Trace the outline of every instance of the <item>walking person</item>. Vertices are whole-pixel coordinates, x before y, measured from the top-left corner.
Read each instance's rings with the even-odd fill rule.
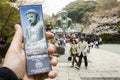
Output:
[[[87,54],[88,44],[83,37],[79,42],[78,45],[78,50],[79,56],[78,54],[79,58],[76,68],[79,70],[82,62],[82,58],[84,58],[85,66],[86,70],[87,69],[88,63],[87,58]]]
[[[77,55],[77,44],[75,40],[73,40],[71,44],[71,49],[70,50],[72,58],[72,66],[70,67],[74,67],[74,63],[78,64],[77,63],[76,57]]]
[[[64,38],[63,43],[64,47],[66,47],[66,38]]]
[[[97,38],[94,43],[95,43],[95,48],[99,48],[99,42]]]
[[[90,49],[91,47],[90,42],[90,38],[88,37],[86,41],[87,41],[88,45],[87,53],[90,53]]]

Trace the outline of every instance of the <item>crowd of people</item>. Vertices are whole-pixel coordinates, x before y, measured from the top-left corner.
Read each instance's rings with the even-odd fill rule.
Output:
[[[19,80],[19,78],[22,78],[24,80],[37,80],[34,78],[40,78],[44,77],[40,75],[32,76],[28,76],[26,73],[25,62],[26,64],[25,59],[25,55],[24,50],[22,44],[23,37],[22,30],[20,25],[15,25],[16,32],[14,37],[9,48],[5,57],[4,62],[1,68],[0,69],[0,80],[8,80],[12,79],[15,80]],[[70,44],[70,57],[72,57],[72,63],[71,67],[75,67],[76,69],[80,70],[81,65],[82,61],[82,58],[84,58],[85,68],[87,69],[88,66],[87,53],[90,53],[90,48],[93,48],[95,44],[95,48],[99,48],[99,44],[103,41],[102,40],[101,38],[97,39],[93,40],[95,41],[90,41],[88,38],[84,37],[79,37],[74,34],[70,37],[66,37],[66,36],[58,38],[58,39],[55,38],[52,43],[54,43],[52,44],[58,43],[58,46],[65,47],[66,47],[66,42],[69,42]],[[54,78],[56,75],[56,73],[52,71],[50,72],[45,76],[52,78]],[[58,63],[56,58],[52,57],[51,61],[51,65],[55,66]],[[48,47],[48,52],[52,54],[55,51],[53,45]],[[50,33],[47,33],[47,38],[49,39],[54,37],[54,34]],[[14,59],[18,61],[18,62],[12,60]],[[79,57],[78,58],[78,59],[75,58]],[[8,73],[10,74],[7,74]],[[6,77],[7,76],[9,77]]]
[[[56,42],[57,46],[60,46],[65,48],[66,47],[66,43],[70,43],[70,54],[69,59],[73,60],[72,61],[72,63],[71,67],[74,67],[78,69],[79,71],[82,61],[82,57],[84,60],[86,70],[88,66],[87,54],[90,53],[91,48],[95,47],[95,48],[99,49],[99,46],[102,42],[102,38],[96,38],[83,36],[78,34],[74,34],[68,35],[62,34],[64,35],[58,35],[60,36],[56,38],[54,42],[55,44]]]
[[[70,41],[70,55],[72,58],[72,66],[70,67],[74,67],[75,65],[75,69],[76,67],[79,71],[82,62],[82,58],[84,58],[85,68],[87,69],[88,66],[87,53],[90,53],[90,49],[94,47],[98,49],[100,44],[102,43],[102,38],[96,38],[92,39],[94,38],[90,39],[89,37],[81,36],[82,37],[73,36]],[[76,59],[77,58],[79,59]],[[74,64],[75,63],[77,64]]]

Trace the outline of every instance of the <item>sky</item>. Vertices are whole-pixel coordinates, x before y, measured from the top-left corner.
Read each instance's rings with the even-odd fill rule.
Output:
[[[60,11],[68,4],[71,2],[75,1],[77,0],[24,0],[22,1],[33,2],[37,2],[37,4],[40,2],[44,2],[42,3],[43,7],[43,11],[45,14],[52,15],[54,13],[55,14]],[[91,0],[87,0],[85,1],[89,1]],[[120,1],[120,0],[117,0],[119,1]],[[94,0],[95,1],[97,0]],[[92,1],[93,1],[93,0],[92,0]]]
[[[44,2],[42,3],[43,7],[43,11],[45,14],[52,15],[54,13],[55,14],[60,11],[68,4],[71,2],[75,1],[77,0],[27,0],[27,1],[40,2]],[[89,0],[85,0],[87,1]],[[120,0],[117,0],[119,1],[120,1]]]
[[[18,7],[20,8],[20,12],[21,20],[23,28],[25,28],[29,26],[30,24],[25,15],[26,12],[30,9],[34,9],[39,15],[42,15],[41,8],[43,7],[39,6],[34,6],[31,8],[31,6],[20,6],[22,7]],[[43,20],[41,16],[40,19],[41,20]]]
[[[52,15],[54,13],[55,14],[60,11],[68,4],[71,2],[75,1],[77,0],[44,0],[43,6],[43,10],[45,14]]]

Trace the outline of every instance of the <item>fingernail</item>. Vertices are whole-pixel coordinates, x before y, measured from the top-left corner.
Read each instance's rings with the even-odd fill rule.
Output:
[[[15,30],[17,31],[19,26],[17,23],[15,26]]]

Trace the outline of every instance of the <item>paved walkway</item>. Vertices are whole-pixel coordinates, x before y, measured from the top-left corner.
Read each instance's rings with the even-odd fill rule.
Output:
[[[114,53],[100,49],[94,49],[96,48],[91,49],[91,51],[92,52],[88,53],[88,67],[86,70],[83,62],[80,69],[81,70],[77,70],[77,69],[73,67],[74,68],[69,67],[71,66],[71,62],[69,62],[68,63],[67,58],[69,55],[69,49],[70,47],[68,43],[67,45],[65,55],[61,55],[58,59],[59,59],[59,64],[55,67],[52,68],[58,73],[56,74],[58,74],[56,78],[54,79],[45,79],[48,80],[120,80],[120,54]],[[84,60],[83,61],[84,63]]]

